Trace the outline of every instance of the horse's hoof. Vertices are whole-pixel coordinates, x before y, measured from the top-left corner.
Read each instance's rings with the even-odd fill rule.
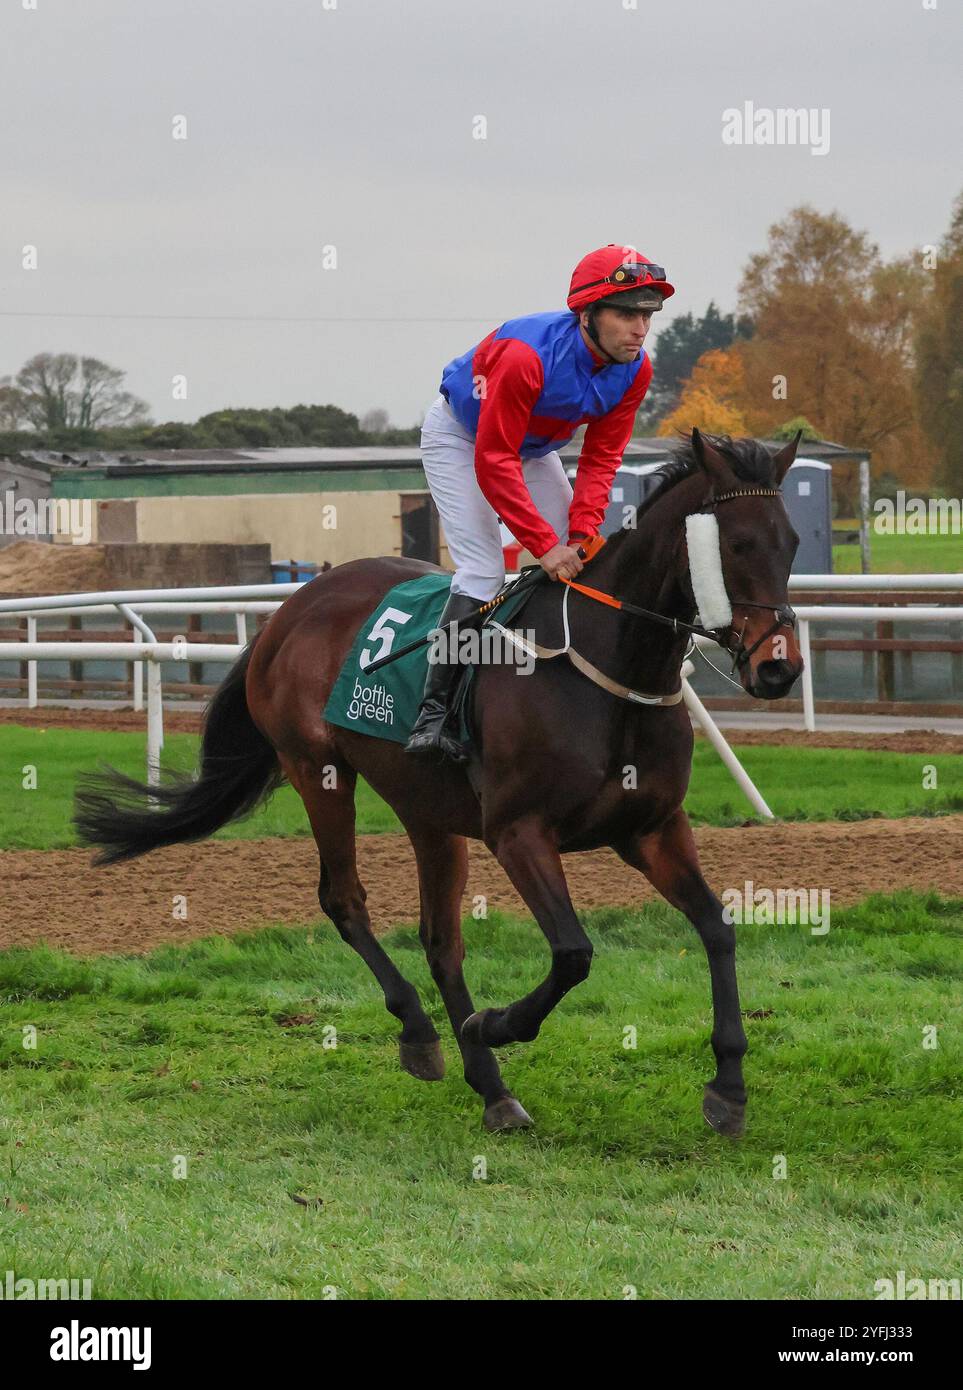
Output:
[[[485,1009],[472,1013],[464,1022],[461,1029],[461,1037],[468,1043],[479,1045],[491,1045],[489,1039],[485,1034],[486,1020],[494,1011],[490,1009]]]
[[[486,1129],[493,1132],[531,1127],[534,1122],[514,1096],[506,1095],[493,1102],[484,1111],[483,1122]]]
[[[745,1104],[725,1099],[710,1086],[706,1086],[703,1104],[703,1115],[708,1124],[718,1133],[733,1138],[742,1136],[745,1128]]]
[[[402,1069],[418,1079],[426,1081],[439,1081],[445,1076],[445,1061],[439,1040],[428,1043],[418,1044],[399,1042],[399,1058]]]

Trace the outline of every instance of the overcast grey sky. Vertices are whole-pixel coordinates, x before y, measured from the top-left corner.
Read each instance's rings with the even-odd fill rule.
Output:
[[[0,207],[0,377],[43,350],[92,354],[128,371],[128,389],[147,400],[156,419],[191,419],[218,407],[330,402],[358,413],[383,405],[396,425],[414,424],[434,397],[443,364],[509,316],[561,307],[574,261],[599,243],[631,243],[665,266],[678,291],[660,318],[717,304],[732,310],[742,266],[775,221],[800,202],[839,212],[893,255],[940,239],[963,181],[963,21],[955,0],[663,0],[428,0],[5,0],[0,8],[0,124],[3,174]],[[801,146],[726,146],[721,113],[749,101],[758,107],[829,108],[830,148],[823,157]],[[183,372],[189,399],[173,401],[171,379]],[[38,269],[22,269],[23,246],[37,246]],[[176,116],[187,118],[187,140],[171,138]],[[323,269],[323,247],[336,247],[337,269]],[[487,121],[487,139],[472,138],[477,116]]]

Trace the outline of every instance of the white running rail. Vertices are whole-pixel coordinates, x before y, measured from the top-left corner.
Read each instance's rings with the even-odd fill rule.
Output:
[[[27,641],[0,642],[0,660],[25,660],[28,664],[28,707],[37,707],[37,664],[42,661],[85,660],[118,660],[134,662],[133,708],[143,709],[144,663],[147,668],[147,769],[149,785],[158,785],[163,737],[161,662],[234,662],[248,641],[247,616],[273,612],[303,584],[286,583],[219,587],[130,590],[0,599],[0,614],[27,617]],[[800,645],[805,664],[802,693],[805,728],[815,730],[810,631],[812,623],[841,620],[897,620],[925,623],[963,620],[963,608],[920,603],[902,606],[844,605],[797,606]],[[797,595],[806,591],[880,593],[891,591],[963,592],[963,574],[926,575],[794,575],[789,590]],[[119,614],[135,629],[132,642],[45,642],[37,638],[37,617]],[[145,618],[160,614],[233,614],[236,619],[237,643],[157,642]],[[699,724],[754,809],[766,819],[774,815],[687,679],[694,669],[689,661],[683,668],[683,694],[690,716]],[[713,645],[699,638],[699,646]]]

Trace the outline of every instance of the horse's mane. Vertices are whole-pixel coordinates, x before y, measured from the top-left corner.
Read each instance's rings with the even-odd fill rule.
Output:
[[[702,437],[725,458],[738,478],[743,481],[761,486],[771,485],[773,481],[772,465],[773,456],[765,446],[754,438],[732,438],[728,435],[716,436],[702,431]],[[643,479],[643,496],[637,509],[637,519],[649,511],[652,506],[685,479],[700,471],[689,434],[670,450],[670,459]]]
[[[765,445],[751,437],[734,439],[727,435],[716,436],[702,431],[702,438],[723,455],[740,480],[762,486],[771,485],[773,481],[773,456]],[[690,434],[673,451],[672,457],[685,463],[690,473],[698,468]]]

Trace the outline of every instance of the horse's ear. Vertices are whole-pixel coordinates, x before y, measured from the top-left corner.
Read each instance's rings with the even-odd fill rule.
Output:
[[[776,487],[780,486],[788,470],[794,461],[799,442],[802,436],[802,430],[799,430],[794,439],[776,454],[773,459],[773,480]]]
[[[725,491],[735,488],[738,484],[737,477],[724,457],[705,437],[695,426],[691,433],[692,448],[694,457],[699,466],[706,472],[717,491]]]

